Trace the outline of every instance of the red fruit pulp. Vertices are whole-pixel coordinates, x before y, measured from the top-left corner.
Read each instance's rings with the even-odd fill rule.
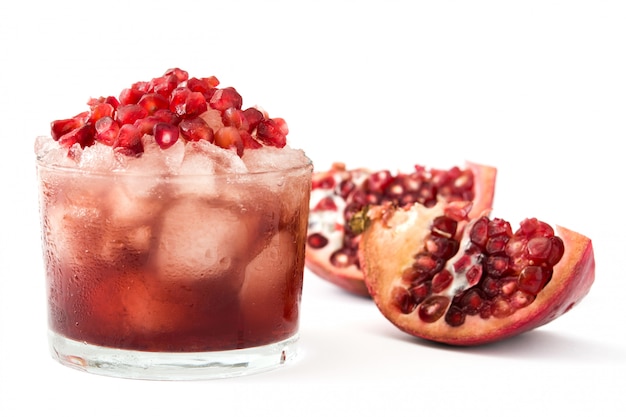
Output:
[[[375,205],[391,202],[398,205],[404,205],[418,202],[426,206],[431,206],[441,199],[445,201],[473,201],[469,217],[473,218],[491,209],[495,189],[496,169],[489,166],[468,162],[464,168],[455,167],[448,169],[427,169],[422,166],[416,166],[414,172],[393,174],[386,170],[374,172],[366,169],[357,169],[347,170],[343,164],[336,164],[328,171],[314,173],[310,210],[306,257],[306,267],[320,277],[352,293],[363,296],[369,296],[361,269],[358,257],[359,235],[350,229],[349,225],[353,216],[367,205]]]

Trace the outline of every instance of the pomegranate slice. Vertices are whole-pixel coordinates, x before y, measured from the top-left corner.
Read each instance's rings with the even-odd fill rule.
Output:
[[[401,330],[418,337],[452,345],[476,345],[500,340],[532,329],[547,323],[567,312],[587,294],[594,280],[595,262],[591,239],[558,225],[554,228],[534,218],[523,220],[515,233],[506,221],[483,216],[470,221],[462,213],[457,203],[441,202],[430,208],[417,204],[402,209],[388,205],[370,208],[366,216],[367,225],[361,236],[359,256],[368,290],[383,315]],[[456,242],[457,253],[446,252],[445,242]],[[442,233],[438,226],[443,220],[455,226]]]
[[[306,267],[320,277],[352,293],[363,296],[369,296],[360,267],[358,256],[358,248],[360,237],[348,227],[354,215],[367,205],[376,205],[388,202],[403,205],[418,202],[428,207],[434,205],[438,200],[451,201],[473,201],[473,206],[468,217],[473,218],[492,208],[495,186],[496,168],[475,163],[467,162],[464,168],[454,167],[450,169],[427,169],[422,166],[416,166],[414,172],[393,174],[386,170],[374,172],[366,169],[357,169],[347,170],[344,164],[335,163],[330,170],[314,174],[310,210],[306,257]]]

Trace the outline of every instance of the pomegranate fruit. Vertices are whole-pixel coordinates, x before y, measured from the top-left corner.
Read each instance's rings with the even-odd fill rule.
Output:
[[[365,216],[365,227],[361,235],[359,257],[366,285],[377,306],[386,318],[403,331],[418,337],[452,345],[478,345],[503,339],[535,328],[551,321],[568,311],[587,294],[594,280],[595,262],[591,239],[561,226],[553,227],[534,218],[523,220],[515,232],[508,222],[497,218],[491,219],[484,215],[472,220],[468,218],[469,202],[439,203],[429,208],[418,204],[402,208],[388,204],[370,208]]]
[[[327,171],[315,173],[313,177],[306,254],[306,267],[320,277],[352,293],[363,296],[369,296],[360,266],[358,251],[360,236],[352,231],[349,226],[355,214],[361,211],[366,205],[377,205],[389,202],[399,205],[411,204],[417,202],[427,207],[435,205],[438,200],[451,201],[473,201],[473,207],[468,217],[473,218],[492,207],[495,186],[496,168],[469,162],[463,168],[455,167],[448,169],[428,169],[423,166],[416,165],[414,172],[392,174],[389,170],[373,171],[365,169],[346,169],[344,164],[336,163]]]
[[[190,78],[187,72],[175,67],[148,82],[140,81],[121,91],[118,98],[111,96],[90,99],[87,103],[90,109],[68,119],[56,120],[51,123],[51,137],[68,150],[78,143],[82,149],[98,142],[108,145],[124,155],[140,156],[144,151],[141,139],[144,135],[152,135],[162,149],[167,149],[179,140],[190,141],[206,140],[226,149],[231,149],[241,157],[246,149],[258,148],[264,145],[280,148],[285,147],[288,128],[283,118],[269,118],[267,114],[253,107],[242,110],[242,96],[232,87],[218,88],[219,82],[216,77]]]

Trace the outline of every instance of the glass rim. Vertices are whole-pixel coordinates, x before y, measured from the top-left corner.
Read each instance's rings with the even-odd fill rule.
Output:
[[[93,177],[130,177],[139,178],[144,177],[168,179],[197,178],[205,177],[216,178],[248,178],[280,174],[287,174],[296,173],[299,171],[308,171],[313,172],[313,163],[309,157],[305,155],[306,161],[301,164],[293,165],[284,168],[268,169],[257,171],[222,173],[180,173],[164,171],[146,171],[117,169],[107,170],[94,170],[73,166],[65,166],[44,161],[42,157],[37,154],[36,161],[36,168],[52,172],[62,173],[65,175],[75,175]]]

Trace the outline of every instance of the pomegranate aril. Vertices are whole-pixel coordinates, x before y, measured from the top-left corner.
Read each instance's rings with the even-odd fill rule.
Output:
[[[56,120],[51,123],[51,134],[52,138],[56,141],[61,137],[66,134],[84,125],[85,121],[80,117],[75,117],[68,119]],[[88,116],[88,113],[84,113],[85,116]]]
[[[59,145],[63,147],[69,148],[75,144],[79,144],[83,148],[93,145],[95,141],[95,129],[92,124],[88,123],[77,128],[61,136],[58,140]]]
[[[178,84],[188,80],[189,76],[188,72],[179,68],[172,68],[167,70],[164,74],[166,76],[173,76],[176,80]]]
[[[225,126],[230,126],[245,130],[245,131],[249,131],[249,126],[248,121],[244,114],[241,110],[231,107],[224,111],[222,115],[222,120]]]
[[[161,149],[167,149],[173,145],[178,140],[179,134],[179,127],[169,124],[160,122],[160,123],[155,124],[153,133],[155,140]]]
[[[473,288],[463,294],[459,301],[459,306],[466,314],[471,315],[475,315],[479,313],[482,309],[485,303],[485,297],[479,289]]]
[[[515,312],[515,309],[511,305],[507,299],[503,297],[497,297],[493,302],[491,308],[491,313],[493,317],[500,318],[504,318],[509,316]]]
[[[113,146],[117,151],[130,156],[136,156],[144,152],[143,145],[141,141],[142,134],[138,128],[133,125],[127,124],[121,126],[116,142]]]
[[[265,117],[265,115],[259,110],[253,107],[243,110],[243,114],[247,120],[250,132],[252,132]]]
[[[453,283],[453,278],[452,274],[448,271],[444,269],[436,274],[434,276],[432,280],[432,293],[439,293],[443,291],[449,287]]]
[[[288,128],[285,121],[279,118],[275,118],[273,119],[265,119],[259,122],[257,129],[257,135],[256,133],[257,140],[266,145],[281,148],[286,145],[286,136],[288,133]]]
[[[319,233],[313,233],[307,237],[307,244],[311,247],[315,249],[319,249],[324,247],[328,244],[328,240],[326,237]]]
[[[180,82],[175,75],[171,74],[172,75],[166,75],[152,79],[148,86],[148,91],[156,94],[162,96],[169,97],[172,91],[177,87]]]
[[[216,90],[216,86],[220,83],[215,77],[211,78],[198,78],[192,77],[187,80],[187,86],[191,91],[198,92],[202,93],[208,103]]]
[[[214,137],[214,133],[210,126],[202,118],[198,117],[197,118],[187,119],[182,120],[178,126],[181,134],[186,140],[191,141],[196,141],[205,140],[213,143]]]
[[[126,88],[120,93],[119,100],[120,105],[125,106],[123,105],[137,104],[143,96],[145,92],[140,90],[136,88]]]
[[[104,117],[111,117],[114,115],[115,109],[112,105],[108,103],[103,102],[95,104],[90,107],[91,111],[90,110],[89,122],[94,124],[100,119]]]
[[[504,254],[505,250],[509,237],[501,235],[499,236],[490,237],[486,242],[485,249],[488,254]]]
[[[210,107],[217,110],[223,112],[230,108],[241,109],[242,105],[242,98],[240,94],[232,87],[225,87],[227,88],[217,89],[212,96],[209,102]]]
[[[334,252],[330,258],[330,263],[336,267],[347,267],[353,265],[358,265],[358,259],[355,250],[350,250],[350,248],[345,248]]]
[[[96,136],[96,140],[106,145],[111,146],[116,142],[119,133],[120,127],[118,123],[111,117],[103,117],[98,120],[95,124]]]
[[[244,149],[257,149],[263,147],[263,145],[253,138],[251,134],[249,132],[240,129],[239,132],[240,135],[242,140]]]
[[[409,288],[410,295],[411,294],[416,305],[421,303],[428,297],[433,293],[430,282],[423,282],[419,284]]]
[[[533,295],[537,295],[545,286],[549,281],[551,273],[539,266],[529,265],[524,268],[519,275],[517,285],[519,289]]]
[[[465,323],[466,313],[459,308],[453,305],[448,310],[446,313],[445,320],[447,324],[453,327],[458,327]]]
[[[143,107],[137,104],[131,104],[129,105],[123,105],[119,107],[116,113],[116,121],[121,125],[131,125],[140,119],[144,118],[148,116],[148,111]]]
[[[421,303],[418,308],[418,314],[421,320],[428,323],[433,323],[438,320],[444,315],[448,308],[450,301],[448,297],[435,295],[428,298]]]
[[[393,291],[392,298],[397,308],[404,314],[408,314],[414,311],[417,306],[417,304],[414,299],[410,292],[405,289],[401,287],[396,287]]]
[[[169,109],[169,101],[166,97],[170,95],[164,96],[159,93],[151,93],[143,96],[142,97],[137,104],[145,109],[149,115],[153,114],[158,110],[165,109]]]
[[[505,256],[490,256],[486,258],[485,263],[486,273],[493,277],[501,277],[505,275],[509,270],[509,258]]]
[[[438,257],[446,260],[450,258],[455,254],[456,254],[459,248],[459,244],[456,240],[438,236],[436,235],[430,235],[426,240],[425,245],[426,251]]]
[[[481,217],[474,222],[471,227],[470,236],[470,241],[483,248],[484,248],[487,242],[488,238],[488,233],[489,219],[486,217]]]
[[[234,150],[240,157],[243,153],[243,141],[240,134],[238,129],[234,127],[230,126],[226,126],[214,132],[214,143],[219,146],[225,149],[230,149]]]
[[[458,222],[453,219],[446,216],[439,216],[433,220],[431,228],[432,233],[439,236],[447,238],[451,238],[455,235],[457,230]]]
[[[416,255],[414,259],[413,268],[417,269],[433,274],[439,271],[443,265],[443,261],[436,257],[431,254],[425,252],[421,252]]]

